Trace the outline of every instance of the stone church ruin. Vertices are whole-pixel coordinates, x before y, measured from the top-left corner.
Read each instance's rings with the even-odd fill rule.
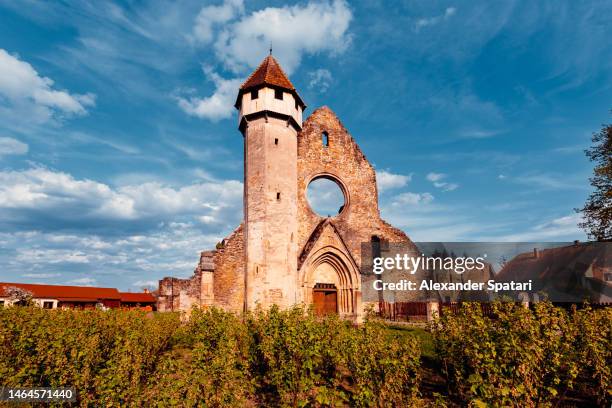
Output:
[[[167,277],[159,281],[158,311],[190,310],[192,306],[215,306],[237,313],[273,305],[286,308],[296,304],[313,304],[317,313],[336,313],[345,318],[359,321],[363,315],[361,263],[361,247],[364,242],[395,242],[414,246],[405,233],[381,219],[378,206],[378,195],[375,170],[337,116],[326,106],[318,108],[303,122],[302,117],[306,106],[295,88],[271,54],[260,65],[239,88],[235,106],[239,112],[239,128],[244,140],[244,221],[214,250],[202,252],[193,276],[187,279]],[[307,199],[306,192],[310,183],[321,178],[330,180],[338,185],[344,197],[344,204],[337,215],[323,217],[314,212]]]

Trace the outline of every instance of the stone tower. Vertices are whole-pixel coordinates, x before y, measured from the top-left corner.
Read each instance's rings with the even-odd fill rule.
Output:
[[[305,105],[276,60],[270,54],[240,87],[235,107],[239,110],[239,127],[244,139],[244,221],[245,247],[244,310],[251,310],[260,305],[265,308],[275,304],[281,307],[288,307],[301,301],[297,273],[298,241],[297,168],[297,137],[302,125],[302,115]]]

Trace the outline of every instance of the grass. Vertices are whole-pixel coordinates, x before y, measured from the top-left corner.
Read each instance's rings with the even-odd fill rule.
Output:
[[[388,324],[387,327],[389,334],[398,338],[402,338],[408,336],[416,337],[420,343],[423,357],[425,357],[433,360],[437,359],[434,347],[433,338],[430,332],[424,328],[416,326],[393,324]]]

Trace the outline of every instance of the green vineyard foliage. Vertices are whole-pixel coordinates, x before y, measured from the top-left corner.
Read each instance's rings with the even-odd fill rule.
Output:
[[[79,406],[129,407],[220,407],[265,406],[315,407],[332,406],[409,406],[417,403],[420,351],[416,340],[399,341],[386,335],[384,326],[372,322],[356,327],[336,317],[318,318],[298,307],[287,311],[276,309],[250,314],[244,319],[217,309],[193,310],[188,320],[176,313],[148,313],[136,311],[106,311],[46,310],[34,307],[0,308],[0,377],[2,386],[73,387],[77,389]]]
[[[494,303],[492,315],[485,316],[478,304],[464,304],[456,314],[445,314],[431,325],[436,350],[448,383],[449,393],[467,405],[499,407],[540,407],[553,406],[579,383],[588,387],[590,393],[596,393],[597,402],[603,407],[612,395],[611,371],[612,367],[612,308],[594,310],[587,308],[577,311],[575,307],[569,312],[548,302],[537,303],[530,309],[516,303]]]
[[[335,316],[320,318],[299,307],[284,311],[274,308],[240,317],[217,309],[193,310],[188,318],[181,314],[110,310],[46,310],[34,307],[0,308],[0,385],[17,387],[75,387],[78,393],[78,405],[84,407],[269,407],[405,407],[442,406],[452,400],[463,405],[529,407],[554,405],[570,390],[586,386],[601,406],[610,402],[612,309],[563,310],[543,301],[530,309],[512,304],[495,304],[493,315],[485,316],[478,305],[464,304],[456,314],[446,314],[430,326],[435,348],[435,358],[446,377],[449,395],[434,394],[434,400],[422,398],[422,342],[412,335],[397,336],[384,324],[371,319],[358,327]]]

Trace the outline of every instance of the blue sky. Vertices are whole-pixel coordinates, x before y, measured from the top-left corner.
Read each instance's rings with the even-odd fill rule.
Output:
[[[232,106],[238,86],[266,55],[269,43],[308,106],[307,114],[323,104],[335,111],[378,171],[382,217],[403,229],[414,241],[561,241],[585,238],[573,208],[581,206],[590,190],[588,180],[592,167],[583,154],[592,133],[609,121],[612,98],[612,3],[604,1],[468,2],[411,1],[390,3],[380,1],[241,2],[86,2],[74,4],[0,1],[0,281],[89,284],[136,290],[166,275],[190,276],[201,250],[211,248],[241,221],[242,179],[242,141]]]

